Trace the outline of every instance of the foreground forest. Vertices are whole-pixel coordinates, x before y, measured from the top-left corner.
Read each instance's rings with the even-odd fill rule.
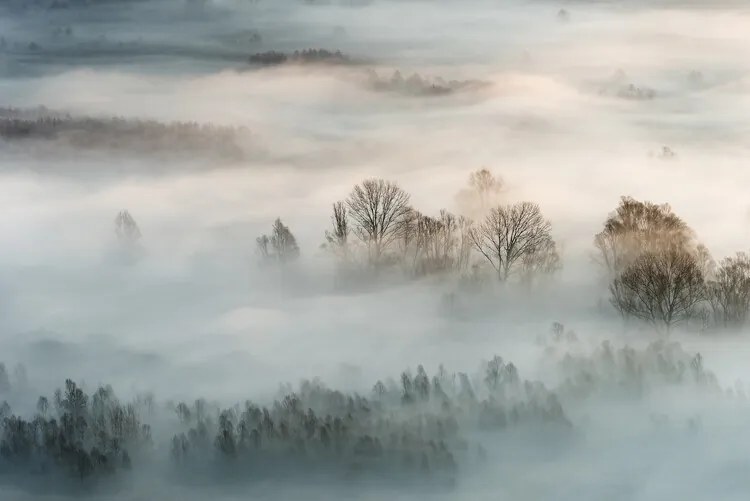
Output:
[[[552,1],[424,0],[13,0],[0,3],[0,383],[0,500],[34,501],[179,499],[184,500],[536,500],[579,501],[746,500],[750,491],[748,468],[750,263],[750,142],[750,9],[735,0]]]
[[[51,492],[66,487],[85,492],[128,472],[139,475],[155,467],[164,475],[210,483],[219,479],[248,482],[277,477],[300,483],[322,476],[330,481],[361,482],[369,478],[450,489],[467,471],[480,467],[499,451],[487,447],[489,438],[502,444],[504,435],[516,429],[548,433],[557,439],[575,441],[587,424],[573,422],[565,409],[579,409],[602,397],[636,403],[658,392],[672,393],[685,389],[696,397],[735,401],[742,407],[747,397],[743,384],[723,389],[713,374],[704,368],[701,354],[686,353],[678,343],[653,342],[641,351],[627,346],[616,348],[607,341],[590,353],[578,353],[578,339],[557,323],[540,345],[547,353],[547,362],[555,366],[561,384],[550,390],[542,382],[523,379],[515,365],[496,355],[473,373],[450,373],[442,364],[431,377],[421,365],[396,377],[376,382],[368,394],[347,393],[328,388],[318,380],[303,380],[296,389],[283,384],[274,402],[262,406],[249,400],[226,408],[201,398],[192,403],[158,401],[152,393],[140,394],[130,403],[120,403],[111,386],[102,386],[88,393],[70,379],[50,397],[39,396],[33,417],[28,419],[15,414],[6,400],[0,407],[2,422],[0,456],[5,480],[23,484],[32,478],[43,479]],[[28,377],[23,366],[18,366],[11,381],[4,364],[0,364],[0,391],[17,401],[28,397]],[[683,422],[670,423],[670,416],[653,412],[633,419],[648,420],[655,429],[675,427],[698,433],[701,417],[692,415]]]

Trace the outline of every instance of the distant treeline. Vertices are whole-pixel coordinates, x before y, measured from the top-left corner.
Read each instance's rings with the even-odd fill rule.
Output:
[[[70,147],[85,150],[123,150],[134,153],[156,153],[174,155],[207,155],[230,159],[240,159],[244,157],[243,143],[249,136],[249,130],[242,128],[185,122],[164,123],[152,120],[131,119],[118,117],[107,118],[77,117],[40,108],[35,110],[22,110],[11,108],[0,108],[0,139],[11,142],[31,140],[58,141]]]
[[[464,90],[476,90],[490,85],[486,82],[475,80],[453,80],[447,81],[440,77],[431,78],[427,77],[423,77],[416,72],[407,78],[403,77],[400,71],[396,70],[390,78],[385,78],[381,77],[373,70],[368,70],[368,84],[373,90],[398,93],[415,96],[438,96],[445,95]]]
[[[287,64],[351,64],[355,62],[348,56],[344,54],[339,50],[331,51],[324,49],[314,49],[297,50],[292,53],[287,53],[274,51],[270,51],[254,54],[249,57],[249,63],[254,64],[265,65],[269,66]]]

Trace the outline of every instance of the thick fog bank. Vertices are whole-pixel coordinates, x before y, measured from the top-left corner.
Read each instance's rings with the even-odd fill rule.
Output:
[[[323,1],[113,1],[42,0],[1,2],[0,25],[0,499],[424,499],[747,499],[748,342],[750,314],[750,170],[750,10],[740,1]]]

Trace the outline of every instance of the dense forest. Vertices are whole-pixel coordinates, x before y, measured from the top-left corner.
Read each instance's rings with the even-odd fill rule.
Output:
[[[373,477],[396,482],[430,482],[449,487],[460,480],[461,472],[487,461],[489,452],[475,434],[504,434],[515,428],[549,430],[562,435],[575,434],[580,425],[572,422],[565,411],[597,398],[606,397],[641,400],[656,390],[687,388],[692,392],[718,395],[728,399],[746,399],[744,387],[722,389],[714,374],[704,368],[701,354],[686,353],[678,343],[654,342],[642,350],[624,346],[617,348],[607,341],[590,353],[576,353],[577,337],[556,322],[542,345],[559,375],[560,385],[550,390],[542,382],[523,379],[515,365],[496,355],[472,373],[453,373],[441,365],[431,377],[422,365],[397,377],[375,382],[369,394],[347,393],[328,388],[318,380],[304,380],[295,388],[283,384],[275,401],[264,405],[248,400],[226,408],[203,398],[191,402],[159,402],[152,393],[140,394],[131,403],[120,402],[111,386],[100,386],[90,394],[70,379],[50,397],[39,396],[32,416],[16,415],[5,400],[0,407],[0,471],[28,475],[46,475],[64,483],[74,480],[94,485],[94,480],[168,461],[173,470],[204,476],[229,475],[251,482],[295,472],[302,477],[325,475],[353,482]],[[0,395],[19,400],[28,398],[28,377],[21,365],[10,378],[4,364],[0,364]],[[662,415],[650,415],[653,425],[664,425]]]

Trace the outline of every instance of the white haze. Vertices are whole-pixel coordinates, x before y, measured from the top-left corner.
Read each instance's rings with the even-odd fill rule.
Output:
[[[643,347],[654,334],[625,327],[609,306],[592,257],[593,237],[622,195],[670,204],[718,259],[750,247],[750,120],[750,9],[734,2],[375,1],[363,6],[262,1],[258,4],[215,0],[195,14],[178,2],[75,8],[58,15],[53,11],[2,14],[0,28],[8,40],[45,40],[54,26],[72,25],[77,37],[201,44],[220,34],[253,28],[263,35],[263,43],[246,53],[319,47],[340,50],[364,62],[355,66],[251,68],[244,62],[162,57],[91,59],[70,57],[17,59],[0,53],[0,105],[21,108],[42,106],[79,115],[189,121],[248,127],[259,156],[245,161],[186,159],[184,168],[140,153],[62,155],[58,158],[0,146],[0,363],[26,365],[32,392],[17,409],[30,412],[38,394],[49,394],[68,377],[91,389],[110,383],[121,398],[152,390],[159,401],[204,397],[230,405],[246,398],[271,399],[280,384],[318,376],[331,387],[368,393],[373,383],[422,364],[432,374],[442,362],[451,370],[471,372],[496,353],[516,364],[524,377],[554,386],[560,381],[537,342],[556,320],[576,331],[586,352],[606,341]],[[570,411],[577,435],[568,441],[513,432],[487,440],[489,464],[465,473],[451,492],[428,494],[440,499],[740,500],[749,495],[747,404],[686,392],[634,402],[598,401]],[[555,284],[535,295],[502,291],[480,302],[466,319],[443,315],[440,300],[451,285],[425,280],[343,291],[334,287],[332,261],[320,248],[333,202],[345,198],[354,184],[369,176],[395,180],[410,194],[413,206],[428,214],[457,209],[456,196],[473,170],[486,166],[506,181],[505,201],[535,200],[552,223],[565,265]],[[138,470],[119,492],[54,494],[49,499],[91,496],[100,499],[422,499],[427,493],[385,485],[205,484],[196,487]],[[711,338],[676,331],[671,336],[690,352],[700,351],[723,387],[749,381],[747,332]],[[491,83],[487,88],[443,97],[412,97],[371,91],[365,84],[366,67],[388,78],[393,71]],[[267,231],[277,216],[292,229],[303,256],[287,278],[260,268],[254,255],[255,237]],[[129,209],[142,229],[143,258],[127,266],[117,260],[113,220],[121,209]],[[602,92],[620,68],[634,84],[656,90],[654,100],[627,100]],[[48,495],[9,485],[0,485],[0,499],[36,500]],[[648,424],[651,413],[669,414],[676,426],[663,433]],[[668,161],[649,154],[669,145],[678,156]],[[686,421],[699,414],[702,433],[688,433]],[[556,17],[562,7],[571,14],[567,23]],[[702,72],[702,82],[690,82],[692,71]]]

